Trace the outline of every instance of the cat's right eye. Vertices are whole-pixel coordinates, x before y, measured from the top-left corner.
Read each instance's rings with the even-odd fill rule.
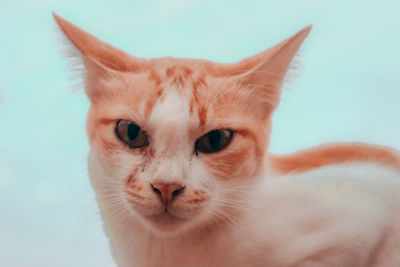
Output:
[[[140,126],[135,123],[131,121],[125,120],[118,120],[116,125],[115,132],[118,138],[123,142],[133,148],[137,148],[144,147],[149,145],[148,135],[147,134]]]

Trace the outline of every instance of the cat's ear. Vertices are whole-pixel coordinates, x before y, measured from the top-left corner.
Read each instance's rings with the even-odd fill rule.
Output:
[[[262,112],[267,112],[273,110],[278,105],[280,97],[280,89],[287,71],[292,60],[301,45],[309,33],[312,27],[311,25],[306,27],[287,39],[261,53],[241,61],[233,65],[228,71],[233,74],[233,78],[238,80],[239,84],[245,86],[251,90],[255,97],[253,99],[264,101],[264,106],[265,110]]]
[[[84,68],[84,72],[85,90],[90,100],[94,101],[96,97],[102,94],[101,90],[105,90],[97,83],[121,72],[137,72],[141,70],[141,64],[140,59],[132,57],[128,54],[105,43],[57,15],[58,14],[53,13],[53,17],[69,41],[70,46],[73,50],[68,56],[74,55],[79,58],[78,60],[78,64],[83,64]]]

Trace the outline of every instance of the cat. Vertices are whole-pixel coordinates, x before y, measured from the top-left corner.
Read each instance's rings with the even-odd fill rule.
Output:
[[[199,59],[162,58],[146,59],[136,58],[103,42],[55,14],[54,18],[65,35],[76,58],[84,68],[83,76],[85,91],[91,104],[87,119],[87,132],[91,148],[89,162],[91,180],[99,202],[115,260],[119,266],[175,266],[273,266],[297,266],[301,267],[320,266],[400,266],[400,157],[397,151],[387,148],[356,143],[326,145],[287,156],[278,156],[267,153],[271,128],[271,117],[279,102],[281,88],[288,66],[312,27],[307,27],[266,51],[233,64],[221,64]]]

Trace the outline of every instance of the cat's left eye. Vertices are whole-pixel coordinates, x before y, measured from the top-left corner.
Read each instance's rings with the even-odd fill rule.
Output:
[[[131,121],[125,120],[118,120],[116,126],[115,132],[118,138],[123,142],[133,148],[135,148],[144,147],[149,145],[148,135],[147,134],[140,126],[135,123]]]
[[[195,143],[195,150],[197,154],[197,152],[210,153],[214,153],[222,150],[231,142],[233,135],[233,131],[228,129],[219,129],[208,132],[207,134],[206,134],[200,137]]]

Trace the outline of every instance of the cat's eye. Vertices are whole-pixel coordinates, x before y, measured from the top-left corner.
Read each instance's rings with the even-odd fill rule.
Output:
[[[149,144],[148,136],[144,130],[138,125],[131,121],[123,120],[118,120],[116,126],[115,132],[118,138],[123,142],[133,148],[136,148],[148,146]]]
[[[211,153],[217,152],[222,150],[231,142],[233,135],[233,131],[228,129],[219,129],[211,131],[197,139],[195,143],[195,150],[196,152]]]

